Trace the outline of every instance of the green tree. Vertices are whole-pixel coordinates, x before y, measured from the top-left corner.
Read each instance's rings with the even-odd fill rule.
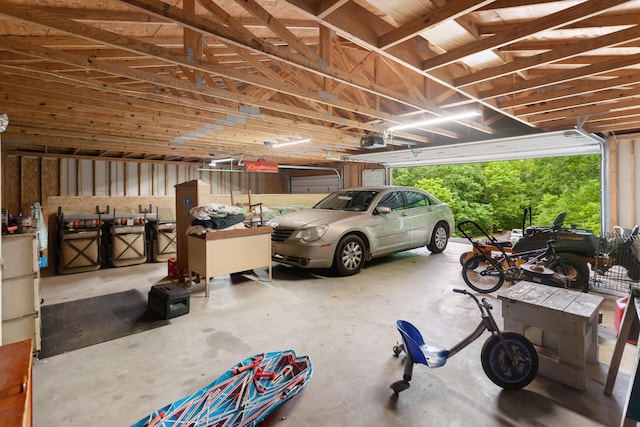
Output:
[[[599,234],[600,228],[600,155],[584,155],[579,156],[453,165],[425,166],[393,170],[393,184],[422,188],[451,205],[457,222],[472,220],[489,230],[518,228],[521,224],[523,209],[532,207],[534,225],[550,225],[559,212],[567,211],[566,226],[574,224],[581,228],[588,228]]]
[[[509,162],[504,161],[484,164],[483,171],[484,172],[485,190],[487,195],[486,200],[493,208],[493,215],[492,219],[498,228],[506,229],[519,228],[521,224],[521,214],[524,208],[527,207],[528,199],[523,191],[521,181],[522,172],[521,170],[523,162],[519,161]]]

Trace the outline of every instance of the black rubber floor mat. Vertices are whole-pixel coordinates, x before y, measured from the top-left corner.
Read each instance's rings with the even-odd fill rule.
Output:
[[[162,319],[148,309],[146,296],[135,289],[116,293],[41,307],[42,323],[42,338],[39,358],[45,358],[148,330],[169,324],[170,321]]]

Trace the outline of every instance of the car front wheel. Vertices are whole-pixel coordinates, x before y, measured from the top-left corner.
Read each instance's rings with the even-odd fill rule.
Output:
[[[447,229],[443,223],[438,223],[434,229],[430,241],[427,245],[427,249],[433,253],[442,253],[445,249],[447,245],[449,236]]]
[[[365,246],[361,238],[355,235],[347,235],[338,244],[334,257],[334,267],[337,272],[343,276],[347,276],[356,274],[362,269],[365,260],[366,250]]]

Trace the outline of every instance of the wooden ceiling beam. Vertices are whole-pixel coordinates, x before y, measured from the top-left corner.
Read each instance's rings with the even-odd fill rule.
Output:
[[[581,3],[556,13],[510,28],[509,31],[468,43],[461,47],[453,49],[441,55],[425,60],[422,64],[422,70],[429,71],[453,63],[471,55],[503,46],[525,38],[537,33],[562,27],[567,25],[599,14],[606,10],[610,9],[626,2],[626,0],[601,0],[596,2]]]
[[[608,13],[606,12],[594,17],[578,21],[562,27],[560,29],[582,29],[595,28],[629,26],[635,26],[640,20],[640,14],[636,13],[627,13],[623,14],[615,13]],[[486,36],[507,31],[514,26],[520,25],[526,22],[525,20],[512,20],[508,22],[495,23],[478,25],[478,30],[481,35]]]
[[[640,73],[633,71],[614,79],[609,79],[605,81],[579,82],[574,82],[575,84],[562,89],[539,91],[537,93],[522,97],[511,97],[497,102],[501,108],[513,108],[547,102],[553,100],[582,95],[613,88],[619,88],[630,87],[636,84],[640,83]]]
[[[351,75],[345,71],[330,67],[318,61],[301,56],[282,48],[275,47],[255,38],[250,38],[245,35],[201,17],[185,14],[179,9],[172,7],[165,7],[166,4],[156,0],[118,0],[134,7],[165,18],[181,25],[190,27],[240,47],[258,51],[277,61],[281,61],[325,77],[341,81],[358,89],[378,95],[412,108],[432,110],[435,114],[439,109],[432,105],[417,102],[411,94],[402,94],[391,91],[381,85],[373,84],[369,81]],[[240,75],[234,78],[242,79]],[[1,5],[4,0],[0,0]]]
[[[321,19],[335,12],[341,7],[351,0],[320,0],[317,5],[316,16]]]
[[[631,108],[635,108],[638,104],[637,98],[638,94],[637,91],[635,96],[630,96],[628,100],[615,102],[616,103],[595,100],[591,103],[578,106],[573,106],[560,110],[552,111],[548,113],[543,113],[533,114],[527,117],[532,123],[541,123],[554,120],[561,120],[567,117],[574,117],[591,116],[606,113],[617,112]]]
[[[475,0],[456,0],[416,18],[409,22],[399,27],[385,33],[378,38],[377,47],[384,50],[397,45],[417,36],[422,32],[448,20],[453,20],[493,2],[495,0],[485,0],[481,1]]]
[[[254,0],[236,0],[236,3],[249,12],[265,24],[267,28],[268,28],[285,41],[290,49],[292,49],[312,60],[317,60],[318,54],[311,49],[299,40],[289,29]]]
[[[104,150],[130,152],[128,156],[157,155],[173,155],[186,156],[206,160],[209,153],[213,150],[224,153],[244,154],[248,157],[266,157],[280,156],[276,153],[271,156],[272,151],[264,145],[263,140],[253,142],[225,139],[215,139],[201,138],[192,145],[171,146],[151,145],[144,141],[127,138],[109,140],[105,138],[87,138],[84,132],[52,132],[44,136],[37,130],[32,130],[16,124],[11,131],[7,130],[3,135],[3,143],[26,146],[36,145],[51,146],[71,149],[75,154],[85,149],[92,149],[97,146]],[[311,150],[308,145],[304,150],[287,150],[283,155],[306,160],[321,160],[327,155],[320,145]]]
[[[320,161],[322,155],[362,152],[358,139],[363,132],[382,132],[389,124],[443,115],[471,108],[483,108],[483,119],[406,132],[417,144],[443,144],[477,139],[526,126],[546,130],[585,123],[585,129],[600,129],[604,122],[636,129],[633,101],[640,96],[640,25],[632,18],[640,15],[640,5],[630,0],[608,9],[615,0],[594,1],[499,0],[482,2],[434,0],[384,2],[377,0],[193,0],[164,3],[160,0],[119,0],[108,2],[55,2],[0,0],[3,34],[0,38],[0,94],[13,122],[24,134],[5,134],[13,150],[135,159],[201,159],[212,150],[241,150],[248,157],[293,155],[294,162]],[[284,154],[267,151],[263,141],[313,134],[313,142]],[[480,39],[484,48],[479,55],[426,70],[421,65],[477,44]],[[563,25],[524,36],[521,32],[542,28],[562,14]],[[437,23],[452,29],[450,34],[424,32]],[[106,147],[94,149],[101,138]]]
[[[462,87],[497,78],[502,76],[570,58],[583,54],[590,51],[606,47],[611,47],[628,41],[640,39],[640,24],[636,26],[590,40],[575,42],[563,48],[524,58],[518,58],[503,65],[489,68],[468,74],[455,79],[454,84],[458,87]]]
[[[203,71],[226,76],[230,78],[281,92],[315,101],[319,103],[329,103],[333,106],[353,111],[359,111],[366,114],[376,114],[375,110],[364,111],[361,106],[353,105],[323,97],[307,89],[298,88],[284,83],[278,84],[271,79],[245,73],[237,72],[226,67],[220,67],[213,64],[203,62],[195,58],[191,61],[173,55],[157,46],[151,46],[138,41],[70,21],[62,22],[54,17],[49,16],[45,13],[37,13],[33,11],[27,12],[19,9],[13,13],[17,17],[22,16],[34,20],[42,25],[49,26],[85,37],[102,41],[111,45],[142,54],[150,55],[177,65],[182,65]],[[88,61],[81,57],[76,57],[82,61],[73,61],[73,65],[84,67]],[[225,95],[218,91],[217,97],[234,99],[233,94]],[[123,68],[118,72],[112,69],[113,74],[127,75]],[[54,57],[54,51],[50,51],[49,57]],[[279,110],[274,103],[271,107],[275,110]],[[67,63],[72,54],[67,54]],[[197,91],[200,89],[195,87],[190,91]],[[137,78],[143,80],[149,80],[138,76]],[[252,103],[260,105],[259,100]],[[56,55],[66,55],[61,52]],[[1,7],[4,0],[0,0]],[[14,45],[18,42],[14,38]],[[102,67],[107,66],[103,62]],[[170,83],[166,86],[172,87]]]
[[[583,129],[588,132],[597,133],[608,133],[627,130],[635,127],[640,118],[640,111],[635,110],[611,113],[605,113],[559,120],[546,123],[544,129],[549,131],[562,130],[573,127],[580,123]]]
[[[603,73],[621,69],[635,65],[640,62],[640,54],[635,54],[612,59],[608,61],[574,69],[558,72],[551,75],[519,82],[511,85],[503,85],[480,92],[480,96],[484,99],[490,98],[494,98],[532,89],[538,90],[544,87],[581,79]]]
[[[420,69],[421,59],[417,58],[415,52],[425,50],[421,47],[400,45],[385,50],[378,47],[378,36],[374,33],[373,29],[383,32],[394,30],[392,26],[358,5],[351,2],[340,8],[340,13],[329,14],[321,20],[321,24],[335,31],[343,37],[356,43],[360,46],[375,52],[379,55],[393,60],[405,67],[406,72],[415,71],[417,75],[431,79],[435,78],[426,74]],[[303,13],[317,18],[315,11],[305,0],[284,0]],[[416,102],[412,102],[413,109],[428,111],[439,116],[444,116],[451,113],[428,104],[421,108]],[[493,130],[483,124],[473,120],[468,120],[463,124],[472,129],[492,135]]]
[[[405,43],[384,50],[379,48],[377,42],[377,36],[372,33],[372,27],[384,32],[394,29],[388,24],[352,2],[340,8],[340,14],[332,14],[321,20],[321,24],[335,31],[343,37],[369,50],[374,51],[382,57],[386,57],[400,64],[409,72],[413,71],[417,74],[457,91],[474,101],[493,109],[497,109],[493,101],[486,102],[469,93],[456,88],[443,76],[426,73],[421,68],[422,61],[421,56],[426,49],[427,43],[423,41],[411,40],[415,44],[409,45]],[[284,0],[289,4],[303,13],[316,18],[315,11],[305,0]],[[493,134],[494,130],[475,120],[466,120],[463,125],[486,134]],[[440,109],[432,105],[422,109],[414,103],[413,107],[419,111],[424,110],[439,116],[445,116],[451,113],[443,109]],[[368,22],[367,26],[363,28],[362,22]],[[349,6],[350,10],[344,10]]]
[[[111,74],[122,76],[155,84],[173,91],[178,90],[234,101],[247,105],[253,105],[263,109],[287,113],[293,116],[303,116],[326,122],[366,129],[368,125],[358,122],[352,122],[342,117],[331,116],[313,111],[295,108],[279,103],[265,100],[209,87],[197,87],[190,83],[164,76],[160,76],[153,73],[117,66],[100,61],[92,61],[80,56],[63,52],[59,52],[49,49],[20,42],[16,39],[0,38],[0,45],[10,50],[20,48],[23,52],[27,52],[31,55],[46,58],[56,57],[56,59],[74,65]],[[327,102],[320,96],[310,94],[307,98],[323,103],[328,102],[339,108],[344,108],[348,105],[343,102],[333,102],[330,98]],[[366,110],[360,106],[351,106],[354,111],[368,113],[376,111]],[[392,115],[385,115],[384,119],[391,119]]]
[[[60,92],[64,92],[66,88],[61,85],[57,94],[52,94],[47,108],[52,112],[64,115],[69,115],[69,121],[73,122],[75,117],[80,114],[78,103],[84,102],[87,108],[97,106],[99,111],[105,112],[105,120],[118,120],[117,115],[123,115],[122,104],[128,105],[126,115],[135,115],[137,124],[144,124],[144,116],[148,117],[147,121],[152,129],[158,129],[159,140],[167,140],[170,134],[170,129],[179,127],[182,122],[186,123],[181,131],[171,137],[177,137],[193,128],[194,120],[199,121],[203,127],[209,124],[215,124],[217,120],[223,121],[229,113],[222,112],[215,116],[210,115],[206,116],[200,115],[198,111],[177,103],[166,106],[163,111],[162,103],[150,102],[136,98],[125,99],[119,96],[112,96],[113,105],[109,105],[105,100],[96,105],[95,99],[100,98],[85,91],[73,93],[75,89],[70,89],[68,93],[68,105],[55,106],[61,98]],[[270,122],[264,122],[261,116],[261,120],[246,118],[247,126],[251,125],[257,130],[262,129],[263,132],[272,132],[277,129],[284,133],[289,129],[289,133],[293,134],[301,129],[300,125],[294,122],[271,118]],[[7,88],[7,91],[21,94],[20,96],[16,95],[16,99],[20,102],[36,106],[40,105],[38,99],[42,99],[42,94],[35,96],[32,101],[29,94],[29,89],[15,89]],[[310,128],[308,133],[325,138],[329,141],[336,140],[335,130],[330,130],[322,126]],[[95,121],[102,120],[94,112],[89,120]],[[139,135],[139,127],[133,127],[130,131]],[[55,90],[55,86],[47,85],[49,91]],[[143,108],[136,108],[136,105],[149,104]],[[179,110],[184,110],[184,116],[180,115]],[[9,84],[5,82],[0,85],[1,86]],[[348,136],[353,139],[353,133]],[[232,111],[237,115],[237,111]]]

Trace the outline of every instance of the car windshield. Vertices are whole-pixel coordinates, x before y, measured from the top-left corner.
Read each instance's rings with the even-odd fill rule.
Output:
[[[325,209],[351,211],[366,211],[377,192],[378,191],[345,191],[331,194],[316,204],[312,209]]]

